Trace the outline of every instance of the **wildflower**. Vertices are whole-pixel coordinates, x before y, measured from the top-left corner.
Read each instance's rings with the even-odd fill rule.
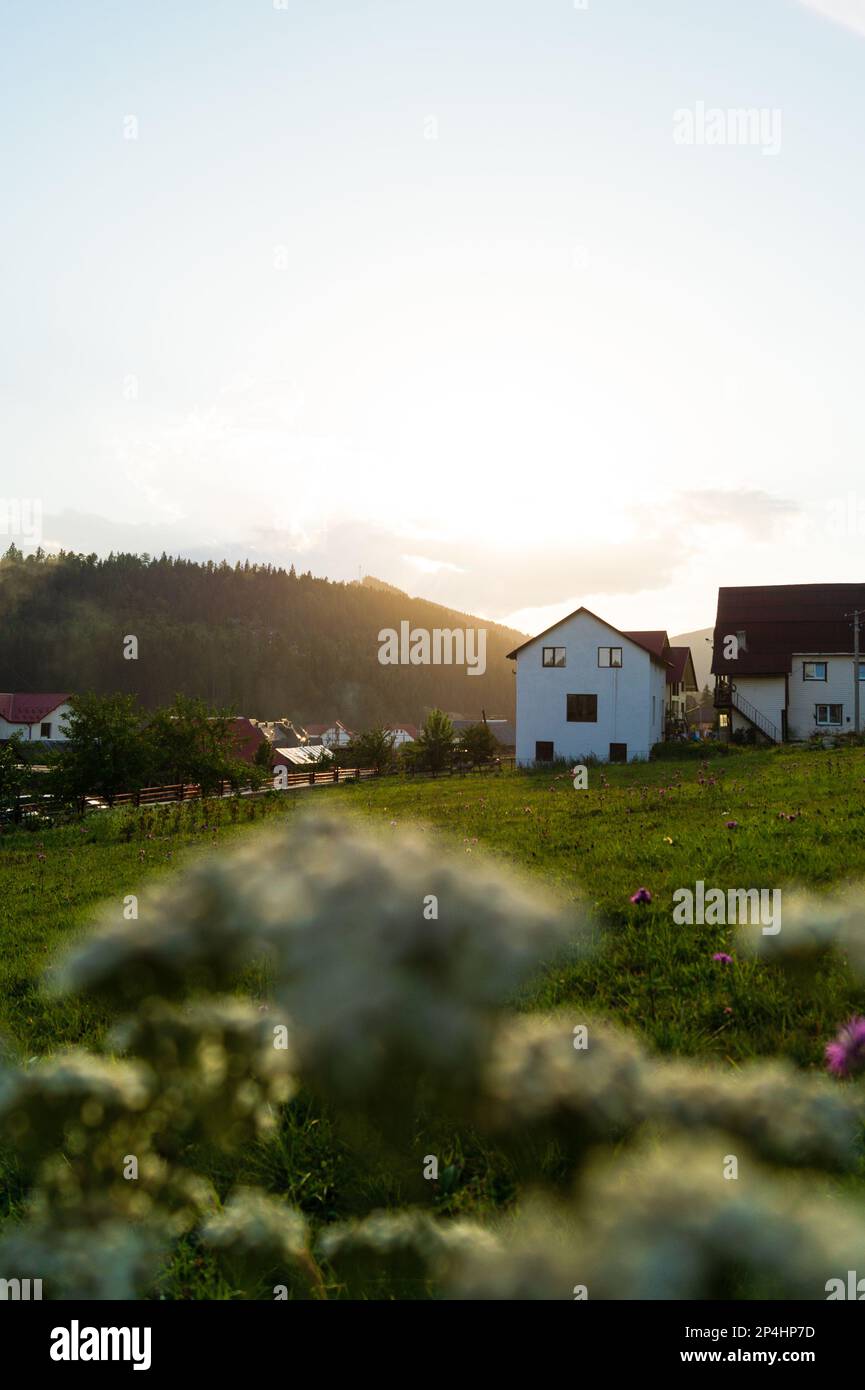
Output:
[[[827,1045],[825,1052],[828,1070],[835,1075],[843,1077],[851,1076],[865,1067],[865,1017],[854,1015],[840,1031],[836,1040]]]
[[[664,838],[664,843],[672,845],[674,842],[672,837],[666,836]]]
[[[638,904],[650,903],[652,899],[651,891],[644,887],[640,887],[630,898],[631,903]]]
[[[712,960],[727,965],[733,964],[733,958],[730,954],[722,952],[717,952],[712,955]]]
[[[726,828],[730,830],[739,829],[739,823],[735,820],[729,820],[725,822]]]

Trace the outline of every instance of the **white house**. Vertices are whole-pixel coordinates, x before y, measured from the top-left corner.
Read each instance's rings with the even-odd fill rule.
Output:
[[[608,762],[648,758],[651,746],[664,738],[668,662],[666,633],[624,633],[583,607],[508,654],[516,663],[516,761],[521,766],[563,758],[577,762],[589,755]]]
[[[6,741],[14,733],[18,731],[26,741],[63,742],[67,737],[63,721],[64,716],[71,713],[70,694],[22,694],[0,693],[0,742]]]
[[[352,740],[353,733],[337,719],[331,724],[311,724],[306,727],[309,742],[313,744],[319,743],[330,748],[347,746]]]
[[[854,662],[854,611],[860,611],[865,624],[865,584],[807,584],[720,588],[713,640],[713,669],[721,738],[730,739],[740,733],[768,742],[807,739],[814,734],[853,733],[857,684],[860,694],[860,729],[865,722],[865,660]]]

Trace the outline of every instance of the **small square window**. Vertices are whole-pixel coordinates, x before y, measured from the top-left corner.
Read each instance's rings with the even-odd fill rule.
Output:
[[[839,725],[843,722],[843,706],[839,704],[818,704],[815,708],[815,721],[818,726]]]
[[[598,647],[598,666],[603,668],[612,667],[622,667],[622,647]]]
[[[827,662],[821,662],[807,661],[803,663],[803,679],[807,681],[811,680],[818,681],[827,681]]]
[[[40,728],[40,737],[46,739],[51,739],[51,731],[52,727],[51,722],[42,722]]]
[[[609,746],[609,762],[627,763],[627,744],[623,743],[611,743]]]
[[[563,647],[544,647],[542,650],[542,665],[545,667],[565,667],[566,662],[565,657],[566,649]]]
[[[568,722],[597,722],[597,694],[568,694],[566,698],[566,717]]]
[[[552,741],[536,741],[536,747],[535,760],[538,762],[552,762],[554,757],[554,745]]]

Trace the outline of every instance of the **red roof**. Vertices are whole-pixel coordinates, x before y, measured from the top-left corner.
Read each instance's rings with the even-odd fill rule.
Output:
[[[0,693],[0,717],[13,724],[33,724],[44,721],[45,717],[70,699],[69,693],[22,694]]]
[[[387,726],[388,731],[393,732],[403,731],[409,735],[412,740],[417,739],[418,733],[418,729],[416,725],[405,723],[396,723]]]
[[[257,749],[263,743],[267,742],[266,737],[258,726],[253,724],[247,717],[236,717],[230,721],[235,743],[234,752],[237,757],[249,763],[253,763]]]
[[[336,729],[341,730],[347,734],[351,734],[350,730],[337,719],[328,724],[309,724],[305,726],[307,734],[311,736],[320,736],[332,729]]]

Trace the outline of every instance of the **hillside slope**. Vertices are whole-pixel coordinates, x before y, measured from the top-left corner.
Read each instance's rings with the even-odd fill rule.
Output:
[[[0,561],[0,689],[24,691],[127,691],[151,708],[183,692],[261,719],[286,716],[303,723],[341,719],[350,726],[367,726],[378,720],[419,722],[434,705],[467,717],[514,717],[513,664],[504,659],[523,634],[405,594],[381,583],[338,583],[269,566],[215,564],[123,554],[102,558],[72,554],[22,556],[12,547]],[[470,676],[464,667],[380,665],[378,634],[382,628],[398,628],[402,620],[425,629],[482,627],[486,629],[486,673]],[[124,638],[138,638],[138,659],[124,658]]]

